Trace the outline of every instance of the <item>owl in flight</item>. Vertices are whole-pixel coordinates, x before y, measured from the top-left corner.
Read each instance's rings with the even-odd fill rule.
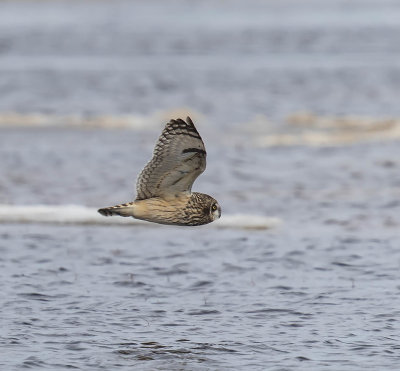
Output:
[[[164,128],[154,150],[153,157],[144,168],[139,175],[136,186],[137,195],[135,201],[110,207],[99,209],[99,213],[105,216],[118,215],[125,217],[131,217],[161,224],[192,226],[202,225],[212,222],[221,216],[221,209],[217,201],[209,195],[190,191],[195,180],[206,169],[206,153],[204,144],[190,117],[187,117],[186,122],[181,119],[171,120]]]

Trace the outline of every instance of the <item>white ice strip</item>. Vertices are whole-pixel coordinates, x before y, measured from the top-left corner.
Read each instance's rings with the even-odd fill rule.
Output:
[[[8,205],[0,205],[0,223],[37,223],[60,224],[93,224],[116,225],[139,225],[151,227],[157,227],[157,224],[147,222],[131,218],[113,217],[105,217],[100,215],[96,209],[78,205],[30,205],[26,206]],[[237,214],[235,215],[223,215],[222,218],[209,225],[218,228],[247,229],[269,229],[277,226],[282,222],[277,218],[255,215]]]
[[[27,127],[32,128],[55,127],[64,127],[78,129],[82,128],[111,129],[151,130],[161,131],[166,122],[175,117],[185,117],[189,115],[196,121],[202,116],[191,109],[177,107],[177,108],[169,110],[159,111],[149,115],[103,115],[86,117],[81,115],[62,115],[33,113],[29,114],[23,114],[16,112],[0,112],[0,129],[3,127]]]

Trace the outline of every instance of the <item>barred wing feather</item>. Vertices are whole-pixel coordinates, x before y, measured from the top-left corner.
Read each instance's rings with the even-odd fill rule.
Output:
[[[153,197],[174,197],[182,193],[190,193],[193,184],[196,179],[206,168],[206,153],[204,144],[191,119],[187,117],[186,122],[181,119],[171,120],[165,127],[154,149],[153,157],[140,173],[137,182],[136,187],[137,195],[136,200],[141,200]]]

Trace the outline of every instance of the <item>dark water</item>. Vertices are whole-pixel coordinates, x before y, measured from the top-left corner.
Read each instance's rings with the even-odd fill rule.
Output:
[[[209,152],[207,169],[192,189],[213,195],[222,206],[223,216],[236,213],[279,217],[283,224],[272,230],[217,229],[210,226],[187,228],[159,226],[117,226],[75,225],[0,223],[0,369],[163,370],[396,370],[400,364],[399,203],[400,196],[399,121],[368,121],[398,115],[400,9],[397,1],[249,1],[91,2],[0,1],[0,205],[81,205],[96,208],[133,199],[135,177],[149,158],[165,117],[192,113]],[[330,115],[334,118],[317,117],[317,123],[289,124],[282,119],[298,110]],[[114,129],[112,122],[125,113],[136,125]],[[81,119],[82,126],[61,125],[64,113]],[[371,116],[346,123],[337,117],[343,114]],[[105,128],[90,128],[83,120],[94,116]],[[6,112],[38,113],[42,116],[9,116]],[[32,125],[38,119],[40,128]]]
[[[1,265],[2,299],[1,364],[4,369],[40,368],[49,369],[139,369],[152,370],[267,369],[278,370],[301,369],[357,370],[362,369],[393,369],[399,362],[399,238],[392,229],[376,231],[369,230],[346,232],[340,227],[328,227],[310,223],[302,229],[265,233],[233,231],[216,233],[210,230],[205,234],[195,229],[159,228],[156,235],[153,228],[56,227],[9,225],[1,226]]]

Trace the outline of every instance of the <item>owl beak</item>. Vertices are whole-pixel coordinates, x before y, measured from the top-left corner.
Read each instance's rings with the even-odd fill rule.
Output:
[[[221,209],[219,205],[218,207],[218,218],[222,217],[221,216]]]

